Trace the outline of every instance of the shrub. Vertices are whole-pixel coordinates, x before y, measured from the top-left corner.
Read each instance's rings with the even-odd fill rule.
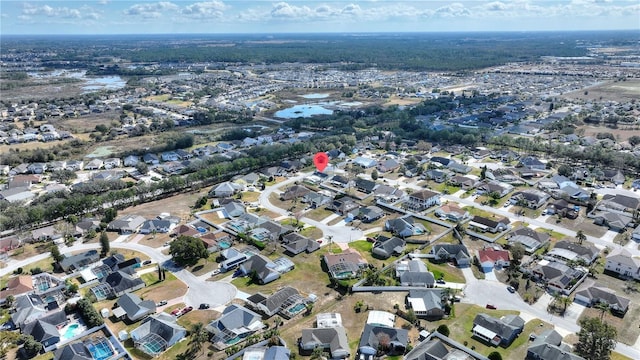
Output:
[[[450,332],[450,331],[447,325],[445,324],[443,324],[439,326],[436,331],[445,336],[449,336]]]

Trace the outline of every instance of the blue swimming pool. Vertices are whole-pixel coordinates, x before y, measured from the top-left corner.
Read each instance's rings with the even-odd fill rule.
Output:
[[[67,327],[61,335],[61,340],[69,340],[75,337],[81,333],[82,331],[80,324],[76,323],[72,323]]]
[[[113,355],[114,355],[114,352],[109,345],[109,344],[104,341],[99,342],[94,344],[87,344],[86,346],[87,350],[91,353],[93,360],[103,360],[107,359]]]
[[[229,242],[225,241],[219,241],[218,244],[221,249],[226,249],[230,248],[231,244]]]

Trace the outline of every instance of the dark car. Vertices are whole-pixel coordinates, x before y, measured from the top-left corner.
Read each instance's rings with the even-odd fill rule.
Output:
[[[209,309],[210,307],[210,305],[206,303],[203,303],[199,305],[199,309]]]
[[[488,309],[494,309],[494,310],[498,308],[496,306],[491,304],[487,304],[486,307]]]
[[[142,263],[143,266],[151,264],[152,261],[150,260],[146,260],[143,262]]]

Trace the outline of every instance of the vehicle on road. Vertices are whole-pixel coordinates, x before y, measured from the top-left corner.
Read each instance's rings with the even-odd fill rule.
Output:
[[[445,284],[446,282],[442,279],[438,279],[437,278],[436,283],[441,284]]]
[[[211,306],[207,303],[203,303],[199,305],[199,309],[209,309],[210,307]]]
[[[516,291],[514,287],[510,286],[506,288],[508,289],[507,290],[511,293],[515,293]]]
[[[151,264],[152,261],[150,260],[146,260],[142,262],[142,266],[143,266]]]
[[[162,306],[167,305],[168,301],[167,303],[167,300],[163,300],[159,301],[157,304],[156,302],[156,306]]]
[[[494,310],[498,308],[494,305],[490,304],[486,304],[486,308],[489,309],[494,309]]]
[[[212,272],[211,276],[214,276],[220,274],[221,270],[220,272],[220,269],[216,269]]]

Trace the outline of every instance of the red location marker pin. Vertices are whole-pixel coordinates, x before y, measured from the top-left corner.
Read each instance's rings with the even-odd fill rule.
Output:
[[[329,161],[327,154],[324,152],[320,152],[316,153],[313,159],[315,165],[318,171],[323,172],[326,167],[328,164],[328,159]]]

